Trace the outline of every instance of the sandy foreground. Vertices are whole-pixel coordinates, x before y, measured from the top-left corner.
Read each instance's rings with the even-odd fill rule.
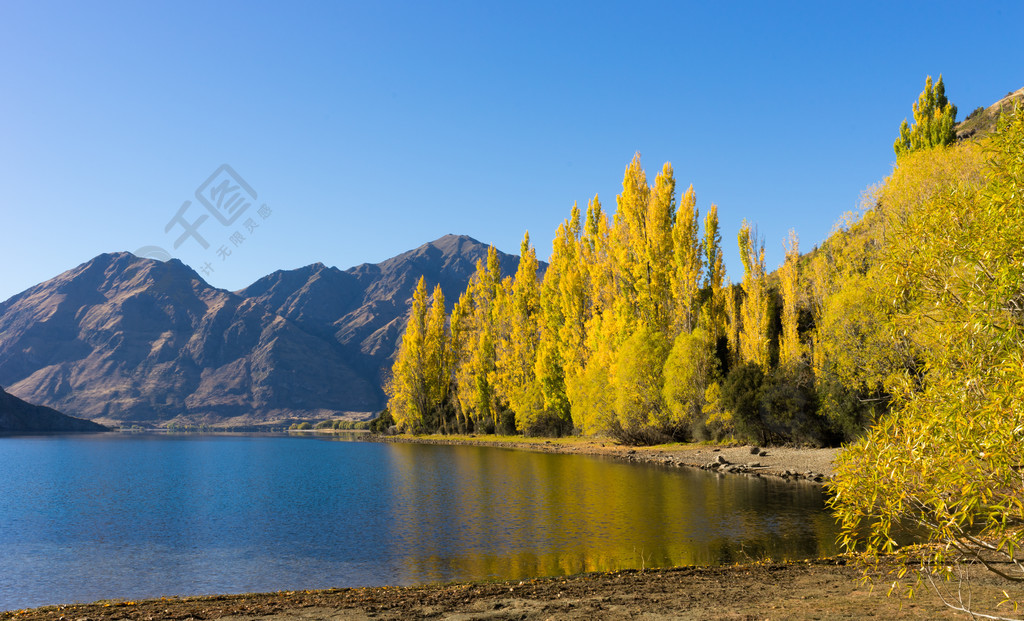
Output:
[[[886,596],[887,584],[861,583],[859,568],[824,560],[786,564],[760,564],[726,567],[698,567],[586,574],[571,577],[488,583],[464,583],[410,587],[367,588],[150,600],[41,608],[17,612],[0,613],[0,619],[35,620],[45,619],[90,621],[164,619],[187,620],[199,619],[291,621],[308,620],[388,620],[411,619],[485,620],[707,619],[711,620],[896,619],[961,619],[965,617],[945,607],[934,593],[924,589],[910,601]],[[990,577],[981,577],[972,584],[974,600],[999,601],[999,586]]]
[[[788,563],[765,562],[735,566],[632,570],[520,581],[441,584],[410,587],[355,588],[334,590],[175,598],[129,602],[114,601],[0,613],[0,619],[34,620],[43,619],[90,621],[127,619],[324,620],[405,619],[497,620],[530,619],[733,619],[961,619],[966,617],[946,607],[932,589],[923,586],[912,600],[886,596],[890,579],[877,576],[873,583],[862,581],[862,571],[841,558]],[[390,438],[386,441],[449,444],[474,444],[557,453],[602,455],[628,461],[711,469],[733,476],[781,476],[792,479],[829,480],[838,449],[768,448],[755,454],[750,446],[669,445],[653,447],[623,447],[602,439],[541,439],[431,436]],[[979,571],[970,586],[974,601],[999,602],[1004,585]]]

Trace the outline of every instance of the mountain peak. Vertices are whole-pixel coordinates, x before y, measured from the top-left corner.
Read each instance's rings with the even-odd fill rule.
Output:
[[[417,282],[423,276],[431,289],[440,285],[450,306],[465,289],[478,261],[487,258],[488,246],[469,236],[450,234],[377,264],[366,264],[343,271],[318,262],[290,270],[278,270],[233,293],[209,286],[194,270],[174,258],[164,262],[123,252],[105,253],[0,304],[0,379],[17,397],[105,422],[146,422],[156,424],[170,420],[227,424],[249,424],[293,418],[323,418],[349,412],[375,412],[386,400],[380,388],[404,326]],[[513,274],[518,265],[519,257],[498,252],[503,274]]]
[[[448,245],[469,243],[477,245],[487,245],[470,236],[462,234],[453,234],[449,233],[431,242],[427,242],[430,244],[439,246]]]
[[[454,255],[468,252],[474,252],[482,248],[486,252],[487,245],[467,235],[463,235],[447,234],[438,239],[423,245],[419,249],[424,249],[432,247],[438,249],[445,255]]]

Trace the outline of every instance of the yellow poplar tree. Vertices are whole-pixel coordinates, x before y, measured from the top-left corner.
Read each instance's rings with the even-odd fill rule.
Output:
[[[655,185],[649,196],[649,202],[645,222],[645,236],[646,290],[643,319],[657,331],[667,334],[672,322],[674,299],[673,277],[675,272],[672,268],[671,258],[673,254],[673,221],[676,217],[675,182],[673,170],[671,164],[666,162],[661,172],[656,176]]]
[[[786,366],[795,365],[803,359],[803,353],[798,333],[798,294],[800,286],[799,261],[799,247],[798,238],[794,230],[790,230],[788,238],[784,243],[785,255],[785,261],[780,271],[780,283],[783,302],[782,317],[782,331],[780,339],[779,358],[779,366]]]
[[[527,231],[521,244],[519,265],[513,281],[507,307],[509,329],[497,352],[496,367],[500,394],[515,414],[517,425],[522,429],[532,428],[543,415],[544,397],[535,374],[538,343],[540,335],[540,284],[537,279],[538,262]]]
[[[565,377],[570,378],[578,375],[586,364],[588,353],[586,348],[587,326],[592,310],[589,272],[586,267],[581,235],[580,216],[578,208],[574,205],[569,219],[566,223],[565,234],[561,239],[559,254],[563,257],[564,268],[561,272],[561,278],[558,282],[559,303],[563,320],[559,326],[560,340],[562,347],[562,357],[565,368]]]
[[[640,308],[650,306],[650,266],[647,255],[646,227],[648,206],[651,192],[646,180],[646,175],[641,164],[638,152],[624,172],[622,193],[617,196],[617,207],[611,232],[611,249],[614,262],[615,288],[615,306],[623,321],[621,327],[628,331],[620,335],[619,340],[625,340],[640,314]]]
[[[430,306],[427,312],[425,331],[425,357],[428,401],[437,416],[431,416],[428,425],[431,429],[439,427],[447,434],[448,430],[448,421],[445,409],[448,403],[452,379],[453,352],[451,348],[451,338],[448,331],[444,295],[439,283],[434,289]]]
[[[725,278],[725,269],[721,246],[721,238],[716,205],[712,204],[709,208],[704,220],[703,240],[701,247],[705,269],[704,287],[710,290],[710,295],[706,304],[708,321],[704,328],[708,331],[710,340],[715,341],[725,333],[725,303],[723,290]]]
[[[476,369],[474,365],[475,348],[479,338],[476,316],[476,278],[483,268],[482,262],[478,260],[475,274],[453,308],[451,318],[453,341],[457,353],[454,367],[455,401],[458,407],[461,427],[465,431],[471,430],[476,417],[477,403],[475,397],[475,379]]]
[[[677,325],[676,332],[691,332],[696,325],[697,311],[697,301],[703,268],[701,245],[699,238],[699,215],[696,205],[695,193],[692,184],[682,196],[672,232],[674,265],[672,276],[675,299]]]
[[[494,388],[495,372],[497,311],[502,301],[503,287],[500,277],[500,266],[496,249],[490,246],[486,263],[478,260],[476,271],[465,293],[460,298],[457,314],[460,347],[456,372],[456,381],[458,402],[464,417],[480,430],[497,426],[499,411]]]
[[[915,151],[937,146],[949,145],[956,140],[955,121],[957,109],[946,97],[941,74],[938,81],[933,85],[931,76],[927,76],[925,88],[912,107],[914,122],[913,126],[908,125],[906,118],[901,124],[899,137],[894,144],[894,151],[899,156]]]
[[[657,427],[657,421],[664,409],[661,397],[663,383],[662,369],[672,342],[668,333],[669,317],[664,306],[671,304],[671,262],[674,180],[671,165],[666,165],[658,178],[655,191],[648,187],[638,153],[625,171],[622,192],[617,198],[617,209],[611,234],[613,267],[617,285],[612,314],[601,319],[599,345],[607,350],[608,380],[606,387],[612,388],[614,397],[604,401],[612,403],[615,419],[608,431],[628,442],[650,442],[652,438],[646,435]]]
[[[586,360],[577,373],[567,364],[566,385],[574,425],[584,433],[590,434],[605,431],[614,419],[608,387],[617,334],[614,321],[616,296],[616,279],[609,222],[597,195],[588,204],[586,222],[580,245],[581,253],[587,276],[587,311],[585,327],[585,346]]]
[[[422,276],[418,282],[408,320],[392,370],[388,408],[398,427],[406,431],[421,432],[425,427],[430,398],[427,381],[425,346],[426,334],[427,297],[425,280]]]
[[[580,240],[580,214],[578,206],[574,204],[569,218],[559,225],[553,244],[552,254],[543,280],[540,299],[541,331],[536,364],[536,375],[542,391],[545,411],[559,428],[556,432],[566,430],[571,422],[571,412],[567,386],[567,377],[576,378],[582,371],[586,363],[585,342],[586,305],[585,267],[582,263]]]
[[[456,422],[460,432],[467,432],[470,427],[469,413],[465,407],[462,397],[468,384],[469,366],[466,362],[468,353],[468,349],[465,345],[467,341],[467,335],[471,335],[470,324],[472,318],[471,313],[471,290],[472,283],[467,284],[467,290],[461,293],[458,301],[453,305],[449,321],[450,335],[450,368],[452,392],[449,398],[455,410]]]
[[[755,363],[763,370],[767,371],[770,363],[769,340],[769,304],[765,279],[764,245],[756,239],[756,234],[749,223],[744,219],[738,235],[741,259],[744,267],[743,287],[744,297],[740,310],[741,319],[740,348],[740,358],[745,362]]]

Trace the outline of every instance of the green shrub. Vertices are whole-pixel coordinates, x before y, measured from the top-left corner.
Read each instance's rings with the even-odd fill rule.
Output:
[[[396,424],[389,410],[385,408],[375,418],[368,422],[368,427],[371,433],[380,434],[386,434],[390,428]]]

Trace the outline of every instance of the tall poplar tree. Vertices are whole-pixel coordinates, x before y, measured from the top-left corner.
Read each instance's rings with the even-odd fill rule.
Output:
[[[449,399],[455,411],[457,428],[461,432],[467,432],[470,428],[470,422],[469,413],[464,406],[464,402],[461,397],[468,383],[468,366],[466,362],[467,350],[466,343],[472,332],[470,328],[472,308],[471,296],[472,280],[467,286],[467,290],[461,293],[457,302],[453,305],[449,321],[451,358],[450,362],[451,392]]]
[[[905,118],[901,124],[899,137],[894,144],[894,150],[897,156],[923,149],[951,144],[956,140],[955,123],[957,108],[947,99],[941,73],[938,80],[933,86],[931,75],[927,76],[925,87],[912,107],[914,123],[911,127]]]
[[[503,333],[496,360],[496,371],[499,394],[515,414],[517,425],[522,429],[534,427],[543,417],[544,398],[535,373],[538,343],[540,339],[540,284],[537,279],[538,262],[527,231],[521,244],[519,265],[512,283],[507,305],[507,331]]]
[[[696,207],[695,193],[692,184],[681,197],[672,232],[674,267],[672,272],[673,290],[675,301],[677,326],[675,332],[692,332],[696,325],[698,296],[703,268],[702,251],[699,235],[699,213]]]
[[[425,361],[425,371],[428,402],[432,411],[426,425],[432,429],[439,428],[446,433],[449,431],[448,425],[449,401],[452,382],[452,366],[454,359],[451,338],[448,329],[444,294],[439,283],[434,289],[426,318],[424,351]]]
[[[426,335],[427,297],[425,280],[422,276],[418,282],[409,316],[392,371],[388,408],[398,428],[417,433],[425,430],[430,400],[430,395],[427,383],[426,352]]]
[[[701,247],[705,269],[704,287],[710,290],[710,295],[706,304],[708,324],[703,327],[709,333],[709,337],[712,343],[725,334],[725,302],[723,289],[725,285],[725,269],[721,246],[721,239],[717,211],[717,205],[711,204],[704,220],[703,240]]]
[[[611,251],[611,229],[607,215],[602,206],[599,198],[596,194],[588,203],[586,222],[581,241],[581,258],[587,272],[589,286],[589,296],[593,310],[592,316],[599,316],[611,311],[616,296],[615,277],[613,266],[613,259]],[[593,332],[588,327],[588,333]]]
[[[788,238],[784,243],[785,255],[785,261],[780,270],[780,283],[783,302],[782,319],[782,330],[779,351],[779,366],[787,366],[795,364],[802,360],[803,353],[798,334],[798,292],[800,287],[799,260],[799,243],[795,230],[790,230]]]
[[[767,289],[765,278],[764,244],[756,238],[756,233],[745,219],[739,231],[738,240],[741,258],[744,268],[744,275],[742,285],[744,296],[740,309],[741,325],[739,344],[741,361],[755,363],[764,371],[768,370],[770,361],[769,342],[769,313]]]
[[[582,372],[588,357],[588,352],[586,348],[587,325],[592,313],[593,303],[589,270],[587,269],[580,223],[580,212],[574,203],[569,219],[565,224],[565,235],[561,237],[560,254],[564,259],[564,268],[561,272],[561,278],[558,283],[559,303],[563,320],[559,327],[562,356],[565,367],[565,376],[570,379]]]
[[[588,286],[585,343],[586,361],[578,373],[567,373],[566,380],[574,426],[586,433],[604,432],[614,419],[609,389],[611,366],[617,343],[618,332],[616,328],[615,311],[618,290],[616,286],[617,276],[612,248],[611,226],[596,194],[588,204],[586,221],[580,245],[582,258],[586,269]]]
[[[586,364],[585,331],[587,310],[586,269],[582,259],[580,211],[574,203],[569,218],[559,225],[553,244],[552,254],[543,280],[540,299],[540,340],[537,353],[536,374],[544,398],[544,410],[555,433],[566,432],[571,425],[571,411],[567,385],[577,378]]]
[[[490,246],[486,262],[478,261],[476,270],[464,295],[460,297],[457,314],[460,347],[456,372],[456,381],[458,402],[464,417],[478,430],[493,429],[497,426],[499,413],[494,386],[495,376],[497,314],[503,292],[500,277],[500,266],[496,249]]]
[[[617,283],[611,317],[603,316],[600,327],[599,345],[602,349],[600,358],[609,363],[607,385],[612,388],[614,398],[604,400],[611,403],[615,417],[607,431],[627,442],[650,442],[660,432],[658,423],[664,412],[662,396],[664,362],[671,347],[671,338],[668,332],[670,318],[666,306],[671,304],[671,274],[672,228],[675,183],[671,166],[667,164],[657,179],[654,191],[648,186],[638,153],[625,171],[622,192],[617,198],[617,209],[611,234],[613,269]]]
[[[566,391],[564,353],[565,346],[562,340],[561,326],[566,321],[561,302],[561,282],[565,276],[563,272],[568,268],[564,247],[567,234],[567,226],[564,221],[558,228],[553,243],[553,248],[541,287],[539,304],[540,310],[539,328],[540,334],[537,350],[535,373],[542,394],[544,411],[556,413],[561,418],[569,418],[569,401]],[[578,213],[575,204],[573,210]]]
[[[624,173],[622,193],[617,196],[617,207],[611,232],[611,248],[614,261],[615,287],[615,305],[624,331],[617,340],[625,340],[640,314],[640,309],[649,305],[651,270],[647,255],[647,211],[651,193],[640,160],[640,156],[637,152]]]
[[[676,217],[675,181],[674,172],[670,163],[666,162],[655,180],[655,186],[650,193],[645,225],[645,257],[647,276],[642,316],[657,332],[667,335],[672,323],[674,303],[673,278],[675,272],[670,259],[673,254],[673,222]]]

